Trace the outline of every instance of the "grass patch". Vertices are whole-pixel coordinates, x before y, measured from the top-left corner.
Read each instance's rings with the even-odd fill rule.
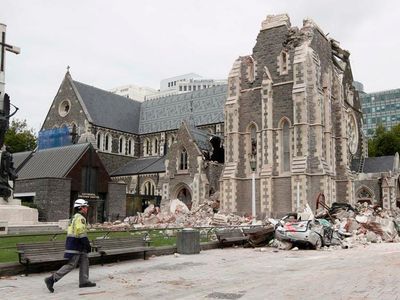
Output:
[[[16,252],[16,243],[29,243],[42,242],[54,240],[59,241],[64,241],[66,237],[66,233],[60,233],[58,234],[41,234],[4,236],[0,236],[0,263],[13,262],[18,262],[18,255]],[[164,246],[171,246],[176,245],[176,229],[171,230],[171,229],[162,230],[158,229],[153,229],[151,230],[119,231],[89,231],[88,234],[89,239],[92,240],[105,236],[109,238],[117,238],[142,235],[146,233],[148,234],[151,242],[151,246],[157,247]],[[201,235],[201,242],[205,242],[209,241],[208,237]]]

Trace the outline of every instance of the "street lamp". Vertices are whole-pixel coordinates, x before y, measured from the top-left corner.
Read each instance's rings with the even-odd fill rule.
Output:
[[[256,211],[255,192],[255,179],[256,161],[256,157],[253,153],[250,158],[250,165],[252,172],[252,224],[254,225],[256,222]]]

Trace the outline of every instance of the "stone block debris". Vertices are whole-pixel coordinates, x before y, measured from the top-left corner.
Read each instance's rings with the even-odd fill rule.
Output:
[[[231,226],[250,225],[252,221],[251,217],[247,217],[236,215],[232,213],[228,213],[218,212],[219,202],[215,196],[214,199],[207,199],[197,207],[190,210],[183,202],[178,199],[172,199],[162,210],[152,204],[147,207],[143,212],[133,216],[126,217],[123,221],[107,222],[92,225],[92,228],[96,229],[119,230],[142,228],[170,228],[193,227],[220,227]]]
[[[358,245],[366,245],[371,243],[392,242],[400,242],[400,209],[396,208],[388,210],[365,203],[359,203],[354,207],[345,203],[333,203],[331,207],[326,207],[317,211],[313,220],[304,221],[302,216],[309,214],[309,207],[305,208],[304,212],[299,214],[293,213],[286,216],[280,220],[268,220],[276,226],[275,239],[270,245],[282,249],[289,249],[294,246],[307,246],[313,248],[320,248],[320,245],[316,243],[317,238],[313,240],[309,237],[317,233],[322,239],[322,246],[342,246],[342,248],[352,248]]]
[[[267,245],[282,249],[288,250],[294,247],[322,248],[331,247],[331,249],[352,248],[358,245],[366,245],[371,243],[394,242],[400,242],[400,209],[384,209],[364,203],[360,203],[354,206],[344,203],[333,203],[331,207],[326,206],[313,213],[308,204],[301,213],[291,213],[282,219],[267,218],[256,221],[260,228],[252,227],[252,216],[244,216],[218,211],[218,196],[203,201],[199,206],[190,210],[180,199],[172,199],[162,209],[150,204],[143,212],[136,215],[127,217],[122,221],[109,222],[91,225],[95,229],[103,229],[111,231],[116,231],[134,229],[159,229],[205,227],[228,227],[243,226],[248,228],[245,234],[249,234],[250,246],[259,247]],[[301,241],[298,233],[307,224],[313,229],[313,235],[317,234],[323,238],[321,246],[317,238],[312,241]],[[288,238],[277,238],[276,229],[289,231]]]

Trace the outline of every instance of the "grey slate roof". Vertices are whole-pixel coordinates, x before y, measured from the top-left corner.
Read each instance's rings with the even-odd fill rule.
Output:
[[[210,142],[209,143],[210,135],[207,131],[200,130],[190,125],[188,125],[188,129],[194,141],[198,146],[200,149],[201,150],[205,150],[210,151],[212,150],[212,146]]]
[[[77,81],[73,81],[73,83],[77,89],[83,101],[94,124],[99,126],[118,130],[131,133],[138,133],[139,126],[140,108],[141,103],[137,101],[123,97],[101,89],[81,83]]]
[[[365,158],[364,164],[362,172],[365,173],[376,173],[392,171],[397,171],[393,169],[395,168],[395,162],[396,156],[383,156],[379,157],[371,157]],[[359,170],[360,159],[356,159],[352,161],[351,170],[354,171],[358,172]]]
[[[379,157],[370,157],[366,158],[364,164],[363,173],[375,173],[393,171],[394,165],[394,160],[395,156],[383,156]]]
[[[90,144],[86,143],[84,144],[76,144],[68,146],[44,149],[36,152],[32,156],[21,169],[18,173],[18,179],[48,178],[46,177],[54,178],[61,178],[66,176],[71,169],[82,156],[90,146]]]
[[[128,163],[112,173],[111,176],[120,176],[136,174],[157,173],[161,172],[165,172],[165,156],[161,157],[154,157],[134,159]]]
[[[224,105],[227,95],[227,85],[222,85],[187,93],[174,95],[146,101],[141,104],[139,131],[140,134],[178,129],[183,120],[189,120],[192,115],[195,126],[224,122]]]
[[[13,159],[14,167],[17,172],[27,161],[31,156],[33,153],[33,151],[28,151],[24,152],[12,153]]]

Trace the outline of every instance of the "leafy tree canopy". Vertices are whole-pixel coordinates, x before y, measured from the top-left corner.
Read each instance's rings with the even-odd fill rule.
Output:
[[[13,153],[25,151],[31,151],[35,149],[37,144],[37,138],[35,133],[33,129],[28,127],[26,120],[13,119],[5,135],[5,139],[4,143],[10,148],[10,152]]]
[[[368,141],[368,153],[370,157],[382,156],[393,155],[397,152],[400,152],[400,123],[388,131],[385,128],[381,123],[377,128],[373,137],[373,138]]]

